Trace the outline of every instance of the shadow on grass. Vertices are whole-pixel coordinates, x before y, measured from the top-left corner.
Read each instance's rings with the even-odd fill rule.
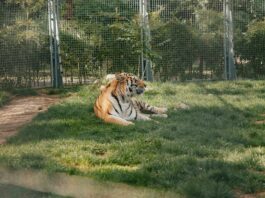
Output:
[[[65,103],[51,107],[47,112],[41,113],[28,125],[22,129],[18,135],[8,140],[9,144],[24,144],[28,142],[36,142],[44,140],[50,140],[63,139],[92,140],[101,143],[112,143],[116,141],[124,141],[143,136],[150,136],[163,139],[181,141],[183,145],[188,144],[206,145],[215,147],[226,146],[234,147],[240,145],[245,147],[252,146],[265,146],[262,130],[263,126],[256,126],[251,123],[251,119],[255,115],[251,109],[245,112],[237,109],[224,101],[226,108],[216,107],[207,108],[203,107],[193,107],[191,110],[185,111],[180,110],[176,111],[169,111],[169,119],[158,119],[159,123],[138,121],[135,126],[124,127],[105,123],[94,115],[93,109],[92,105],[88,105],[81,103]],[[253,109],[255,110],[262,108],[259,106]]]
[[[191,157],[186,156],[171,158],[167,157],[157,159],[149,163],[147,163],[137,170],[130,171],[117,169],[94,171],[91,175],[98,179],[107,180],[118,182],[122,182],[134,185],[153,187],[163,187],[167,189],[173,189],[179,192],[181,192],[188,197],[213,197],[217,198],[230,197],[234,197],[233,189],[241,190],[242,193],[254,193],[264,189],[265,178],[259,173],[252,172],[240,164],[224,162],[225,161],[210,159],[202,159],[198,160]]]

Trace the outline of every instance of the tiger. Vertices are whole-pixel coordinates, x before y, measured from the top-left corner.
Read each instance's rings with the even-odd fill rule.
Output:
[[[117,73],[114,77],[107,85],[100,88],[101,92],[97,98],[94,104],[94,111],[97,117],[103,120],[108,123],[111,123],[126,126],[130,125],[134,125],[133,120],[151,120],[151,117],[167,117],[167,108],[163,108],[152,106],[140,100],[136,100],[133,96],[143,94],[146,88],[146,85],[144,81],[140,79],[135,75],[127,73]],[[148,114],[144,113],[148,111]]]

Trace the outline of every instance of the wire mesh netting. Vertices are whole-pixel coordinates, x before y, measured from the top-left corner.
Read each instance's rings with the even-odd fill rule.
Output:
[[[4,88],[19,87],[42,87],[51,86],[50,70],[49,48],[47,22],[47,7],[44,1],[37,1],[35,2],[8,0],[0,2],[0,87]]]
[[[209,80],[230,79],[230,77],[260,79],[265,77],[265,0],[126,0],[61,0],[59,7],[60,52],[63,80],[64,85],[81,84],[93,82],[95,78],[110,73],[125,71],[144,76],[147,67],[151,68],[153,79],[158,80],[188,80],[205,79]],[[1,47],[0,62],[0,80],[1,86],[50,86],[50,62],[47,14],[47,2],[43,0],[37,0],[30,3],[25,0],[6,0],[0,2],[0,43]],[[149,67],[146,60],[152,61]]]
[[[64,83],[70,84],[74,83],[89,82],[92,78],[90,77],[99,76],[108,73],[120,71],[137,72],[139,64],[140,32],[137,16],[138,14],[138,5],[137,1],[112,1],[108,0],[96,1],[74,1],[68,0],[62,3],[61,10],[60,26],[61,32],[60,36],[62,55],[61,53],[64,77]]]

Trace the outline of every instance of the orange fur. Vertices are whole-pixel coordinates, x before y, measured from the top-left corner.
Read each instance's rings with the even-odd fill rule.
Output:
[[[130,120],[151,120],[150,116],[151,117],[168,117],[164,113],[168,110],[165,108],[161,108],[150,105],[142,101],[134,100],[132,97],[143,93],[146,86],[144,81],[135,76],[131,74],[123,73],[119,73],[121,74],[116,74],[114,78],[105,86],[101,86],[100,89],[101,92],[96,101],[94,105],[94,111],[97,117],[98,117],[109,123],[113,123],[126,126],[134,123]],[[151,113],[149,114],[145,114],[145,110]]]
[[[118,124],[126,126],[134,123],[130,122],[121,118],[115,117],[109,115],[108,112],[111,112],[113,107],[109,99],[111,96],[111,94],[112,92],[117,95],[118,87],[119,84],[121,89],[121,90],[124,94],[125,90],[125,82],[121,83],[117,81],[119,80],[113,79],[107,86],[103,87],[105,86],[100,87],[101,93],[96,101],[94,105],[94,111],[97,117],[98,117],[104,120],[105,122]]]

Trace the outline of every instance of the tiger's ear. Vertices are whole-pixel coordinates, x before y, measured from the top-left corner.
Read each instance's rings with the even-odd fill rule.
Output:
[[[116,73],[115,76],[116,80],[120,81],[118,82],[123,82],[125,79],[125,75],[122,73]]]

